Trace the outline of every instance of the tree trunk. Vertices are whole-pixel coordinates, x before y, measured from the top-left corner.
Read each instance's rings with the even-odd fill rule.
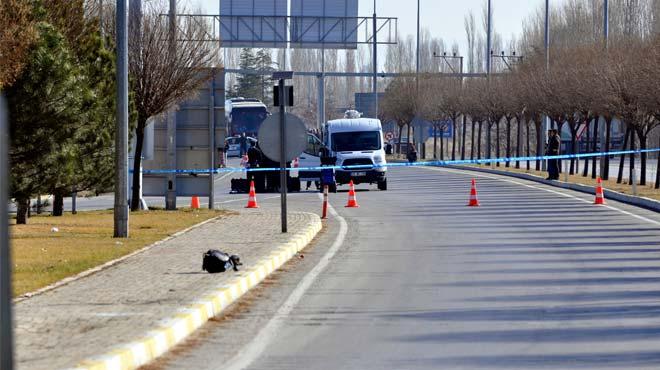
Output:
[[[539,157],[543,156],[543,133],[541,129],[542,124],[538,116],[536,120],[535,118],[536,140],[536,156]],[[542,167],[541,163],[541,159],[537,159],[536,161],[536,165],[535,167],[536,171],[541,171]]]
[[[444,127],[441,126],[440,133],[440,158],[443,162],[445,158],[444,151]]]
[[[632,185],[633,173],[635,170],[635,162],[636,158],[634,153],[631,153],[629,157],[629,175],[628,184]],[[632,151],[636,150],[635,135],[631,134],[630,146],[630,150]]]
[[[28,213],[30,206],[30,201],[29,197],[27,198],[16,199],[17,210],[16,223],[16,224],[23,225],[27,224],[28,214]]]
[[[645,129],[643,126],[636,129],[638,136],[641,153],[640,154],[640,171],[639,185],[646,186],[646,171],[647,153],[643,151],[647,149],[647,134],[645,133]]]
[[[586,137],[586,149],[588,153],[589,151],[590,137],[590,120],[587,119],[586,125],[586,133],[585,131]],[[585,157],[584,164],[583,173],[583,177],[587,177],[589,173],[589,157]]]
[[[506,151],[506,157],[509,158],[511,157],[511,125],[510,118],[506,117],[506,131],[507,139],[506,146],[507,144]],[[506,165],[507,168],[510,167],[510,161],[507,160]]]
[[[623,181],[623,176],[625,160],[626,155],[621,153],[620,157],[620,161],[617,178],[617,184],[621,184]],[[631,136],[632,130],[631,126],[629,125],[628,124],[624,135],[624,140],[623,145],[621,149],[623,151],[625,151],[628,146],[629,138]]]
[[[489,160],[492,158],[492,124],[488,121],[486,125],[488,130],[487,133],[486,139],[487,143],[487,149],[486,158]],[[488,163],[489,165],[491,164],[490,160]]]
[[[474,160],[475,144],[475,122],[473,118],[471,120],[471,150],[470,159],[473,160]]]
[[[516,148],[516,157],[520,158],[522,150],[521,151],[522,143],[522,128],[523,130],[522,120],[519,116],[518,118],[516,118],[517,123],[517,127]],[[520,160],[517,160],[516,163],[515,167],[516,169],[520,169]]]
[[[142,158],[141,157],[143,147],[144,137],[144,128],[146,124],[146,120],[140,119],[137,126],[136,131],[136,147],[134,159],[132,187],[131,203],[130,206],[132,212],[140,210],[140,195],[141,191],[140,186],[140,177],[141,173],[140,171]]]
[[[610,152],[611,131],[612,119],[612,118],[606,118],[606,131],[605,136],[606,134],[605,143],[605,152],[608,153]],[[606,154],[605,159],[605,167],[604,172],[605,176],[604,176],[603,180],[608,180],[609,178],[609,164],[610,156]]]
[[[594,119],[593,142],[592,152],[597,154],[598,150],[599,134],[598,135],[599,121],[599,117],[598,116]],[[599,157],[596,156],[592,157],[592,176],[591,174],[592,179],[596,179],[597,177],[597,162],[598,158]]]
[[[500,120],[499,120],[495,123],[496,131],[496,148],[495,152],[496,154],[496,158],[500,158],[501,156],[500,145],[501,147],[500,132]],[[500,166],[500,162],[498,161],[497,160],[496,165],[498,167]]]
[[[456,140],[458,128],[457,116],[455,114],[452,118],[453,131],[452,134],[452,142],[451,159],[453,162],[456,158],[455,156],[456,150]]]
[[[481,159],[482,157],[481,145],[482,143],[482,129],[483,121],[480,121],[478,124],[478,130],[477,149],[477,159]]]
[[[526,139],[526,155],[528,158],[530,157],[530,147],[531,143],[530,126],[529,121],[526,121],[524,127],[525,125]],[[531,163],[529,159],[528,159],[526,162],[526,169],[529,171],[531,168]]]
[[[658,154],[656,171],[655,188],[656,189],[660,189],[660,153],[656,153]],[[660,148],[660,134],[658,137],[658,148]]]
[[[464,114],[462,117],[462,136],[461,155],[461,160],[465,160],[466,150],[466,132],[467,124],[466,117]]]
[[[401,147],[402,141],[402,137],[403,125],[400,125],[398,126],[399,130],[398,136],[399,142],[399,146],[397,150],[397,154],[400,155],[402,154],[402,145]]]
[[[64,208],[63,203],[66,192],[64,189],[55,189],[53,192],[54,199],[53,201],[52,212],[52,216],[57,217],[59,217],[63,215]]]
[[[433,156],[434,160],[437,160],[437,123],[433,123],[433,132],[434,136],[433,145]]]
[[[569,128],[569,130],[571,137],[570,154],[573,155],[577,154],[577,134],[579,127],[579,123],[574,120],[567,123]],[[576,159],[571,157],[569,167],[569,174],[571,175],[575,174],[577,170],[575,166]]]
[[[408,123],[407,126],[407,147],[406,154],[409,154],[411,146],[414,145],[413,141],[411,137],[411,123]]]

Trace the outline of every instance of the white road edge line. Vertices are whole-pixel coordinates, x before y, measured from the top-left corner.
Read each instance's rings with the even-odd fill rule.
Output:
[[[573,195],[554,190],[523,183],[513,180],[501,177],[492,176],[476,173],[458,170],[446,169],[427,167],[421,167],[428,169],[438,171],[443,171],[453,173],[457,173],[477,177],[481,177],[501,181],[512,183],[526,187],[544,191],[570,198],[575,199],[584,203],[592,203],[589,201]],[[609,205],[605,205],[603,207],[641,220],[656,225],[660,225],[660,221],[653,220]]]
[[[275,338],[277,333],[284,322],[284,318],[288,316],[320,274],[323,272],[342,245],[348,232],[348,228],[346,220],[337,213],[330,204],[328,208],[332,216],[339,220],[340,226],[339,232],[333,244],[313,269],[306,274],[275,314],[248,345],[243,348],[239,353],[230,360],[224,370],[241,370],[246,368],[260,356],[266,348]],[[319,194],[320,199],[323,196]]]

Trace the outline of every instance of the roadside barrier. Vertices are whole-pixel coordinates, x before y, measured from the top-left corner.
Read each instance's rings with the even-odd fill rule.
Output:
[[[344,207],[349,208],[358,208],[359,206],[357,202],[355,188],[353,181],[351,180],[349,184],[348,202],[346,206]]]
[[[476,207],[480,206],[477,196],[476,181],[477,180],[473,179],[471,181],[471,188],[468,206],[471,207]]]
[[[255,186],[254,181],[250,181],[250,186],[249,197],[248,202],[245,208],[259,208],[258,203],[257,205]]]
[[[486,159],[432,161],[407,163],[390,163],[383,165],[370,165],[326,166],[308,167],[286,168],[285,171],[292,171],[296,170],[307,171],[318,171],[331,169],[340,170],[352,170],[356,169],[363,170],[378,168],[411,167],[425,167],[423,166],[438,167],[455,165],[476,164],[484,164],[514,162],[520,162],[555,159],[580,159],[598,157],[660,152],[660,148],[630,151],[613,151],[605,153],[596,153],[570,154],[550,156],[510,157],[505,157]],[[163,174],[188,174],[192,175],[201,174],[209,174],[251,172],[265,172],[280,171],[280,168],[275,167],[271,168],[227,168],[205,169],[175,169],[153,170],[143,170],[143,174],[150,174],[154,175]]]
[[[328,185],[324,185],[323,192],[323,198],[322,215],[321,219],[327,219],[328,199],[329,187]]]
[[[594,204],[597,205],[603,205],[605,204],[605,200],[604,195],[602,184],[602,180],[599,176],[597,179],[597,184],[595,198]]]
[[[193,196],[191,200],[191,209],[199,209],[200,207],[200,201],[198,196]]]

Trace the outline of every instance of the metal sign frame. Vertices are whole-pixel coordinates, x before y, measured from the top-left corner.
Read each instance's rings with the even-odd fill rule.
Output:
[[[291,42],[292,47],[303,47],[307,44],[311,44],[313,48],[331,48],[335,47],[347,48],[346,45],[353,44],[373,44],[374,17],[335,17],[313,16],[274,16],[252,15],[238,15],[224,16],[212,14],[197,14],[183,13],[177,15],[177,27],[184,31],[188,23],[204,24],[202,23],[211,23],[211,32],[206,32],[203,39],[193,39],[179,38],[178,41],[193,41],[222,42],[223,47],[244,47],[255,44],[262,45]],[[378,45],[392,45],[397,43],[398,27],[398,17],[375,17]],[[263,30],[277,32],[279,22],[285,22],[287,35],[278,35],[276,40],[266,39]],[[316,28],[309,26],[299,34],[295,41],[290,38],[292,26],[296,24],[317,24]],[[343,39],[339,41],[327,41],[326,39],[331,31],[339,27],[345,27],[346,32],[342,33]],[[250,32],[244,35],[233,33],[232,26],[239,23]],[[324,34],[321,27],[322,22],[331,22],[332,28]],[[228,33],[232,36],[232,40],[222,40],[221,35],[223,31]],[[315,34],[316,38],[312,40],[304,40],[303,38]],[[167,13],[160,15],[167,18]],[[358,35],[356,40],[350,39]],[[186,35],[183,31],[179,35]]]

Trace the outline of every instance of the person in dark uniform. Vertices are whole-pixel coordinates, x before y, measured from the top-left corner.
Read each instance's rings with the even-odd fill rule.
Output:
[[[548,130],[549,137],[548,144],[547,148],[546,155],[550,156],[554,156],[559,155],[560,147],[560,141],[559,136],[557,130]],[[547,166],[548,176],[547,180],[559,180],[559,159],[547,159]]]
[[[240,155],[242,157],[247,153],[248,147],[248,140],[245,132],[243,132],[239,139]]]
[[[259,168],[262,162],[263,155],[257,145],[251,145],[247,151],[248,159],[248,165],[251,169],[255,168]],[[263,192],[265,188],[265,180],[263,172],[253,172],[247,171],[247,177],[248,181],[255,181],[255,187],[257,192]]]

